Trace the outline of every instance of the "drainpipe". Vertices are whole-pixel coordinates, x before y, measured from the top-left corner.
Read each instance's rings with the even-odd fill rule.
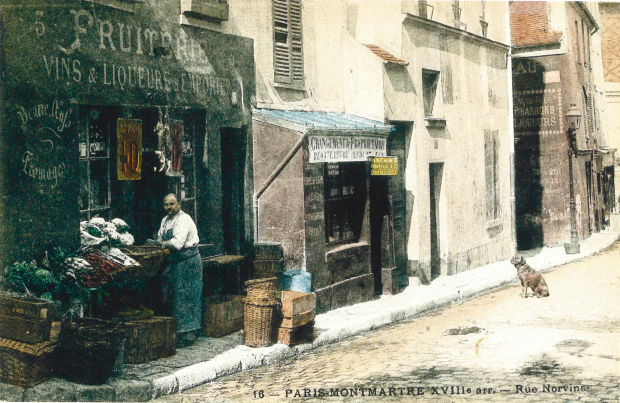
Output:
[[[292,159],[296,154],[303,144],[305,138],[307,133],[304,133],[298,141],[283,159],[263,184],[259,190],[254,194],[253,199],[254,214],[255,224],[255,240],[258,241],[259,239],[259,230],[258,232],[259,224],[258,214],[259,212],[259,199],[261,196],[279,175]]]

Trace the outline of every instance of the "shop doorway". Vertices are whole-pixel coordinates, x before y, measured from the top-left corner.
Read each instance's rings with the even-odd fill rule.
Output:
[[[240,255],[244,254],[243,248],[245,236],[244,217],[245,212],[244,207],[244,176],[247,150],[245,129],[224,128],[220,130],[221,164],[222,209],[223,243],[225,254],[232,255]]]
[[[440,208],[441,185],[443,169],[443,163],[431,163],[429,166],[429,179],[430,201],[430,236],[431,258],[431,280],[432,280],[440,276],[441,272],[440,246],[440,216],[439,212]]]
[[[391,268],[394,263],[390,256],[392,252],[391,243],[391,238],[392,234],[390,230],[392,226],[390,214],[389,197],[388,177],[382,176],[370,176],[369,196],[370,204],[370,235],[371,257],[371,268],[374,279],[374,283],[375,295],[381,295],[383,290],[382,277],[382,267]]]

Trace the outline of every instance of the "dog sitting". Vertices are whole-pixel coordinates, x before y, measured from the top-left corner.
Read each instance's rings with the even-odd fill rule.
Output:
[[[528,265],[525,260],[521,255],[516,255],[511,259],[511,263],[517,268],[517,274],[522,286],[522,297],[527,298],[528,288],[532,289],[534,295],[538,297],[545,297],[549,296],[549,292],[548,287],[543,277]]]

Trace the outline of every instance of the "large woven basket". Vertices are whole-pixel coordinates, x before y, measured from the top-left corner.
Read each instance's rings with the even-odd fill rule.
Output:
[[[275,277],[261,279],[249,280],[245,282],[247,293],[247,302],[251,304],[266,306],[269,305],[275,305],[277,301],[276,298],[276,287],[278,279]]]
[[[0,382],[25,387],[32,386],[47,380],[51,377],[51,370],[54,354],[55,342],[50,341],[34,344],[29,344],[7,339],[0,338]]]
[[[158,246],[144,245],[146,246],[134,246],[127,248],[123,248],[122,252],[129,256],[138,262],[142,268],[143,271],[146,276],[151,277],[158,273],[165,259],[169,254],[169,250]]]
[[[262,347],[269,346],[275,343],[276,334],[275,323],[275,312],[277,305],[255,305],[246,300],[244,306],[244,332],[243,330],[245,344],[250,347]]]
[[[111,373],[119,353],[120,346],[125,334],[125,329],[124,325],[93,318],[77,319],[64,325],[60,338],[60,346],[58,350],[58,359],[59,371],[64,378],[77,383],[96,385],[104,383]]]

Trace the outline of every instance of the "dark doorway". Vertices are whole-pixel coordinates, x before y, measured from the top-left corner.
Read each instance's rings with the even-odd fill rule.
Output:
[[[439,208],[441,187],[443,168],[443,163],[431,163],[429,166],[429,179],[430,201],[430,226],[431,260],[431,280],[437,278],[441,273],[440,244],[440,234],[439,230],[440,226],[439,217]]]
[[[382,176],[370,176],[370,187],[369,191],[370,209],[370,216],[371,268],[374,278],[375,295],[380,295],[382,292],[382,268],[394,263],[392,262],[384,262],[382,256],[385,255],[382,245],[390,245],[390,233],[389,229],[391,225],[388,192],[388,177]]]
[[[244,179],[246,152],[246,135],[244,129],[226,128],[221,130],[221,163],[223,240],[225,253],[231,255],[241,255],[245,237],[244,216]]]

